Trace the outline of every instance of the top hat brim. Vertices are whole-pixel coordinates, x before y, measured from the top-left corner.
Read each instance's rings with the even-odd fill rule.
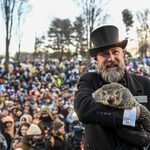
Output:
[[[97,53],[103,50],[104,50],[114,47],[121,47],[123,49],[126,47],[128,40],[125,40],[121,41],[117,43],[110,44],[105,46],[100,47],[96,47],[89,49],[89,53],[91,57],[93,57],[97,55]]]

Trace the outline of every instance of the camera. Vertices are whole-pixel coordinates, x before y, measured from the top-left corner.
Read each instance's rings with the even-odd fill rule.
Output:
[[[45,148],[45,142],[43,142],[43,138],[39,138],[35,140],[34,146],[34,150],[44,150]]]
[[[75,125],[74,127],[73,125],[73,132],[68,134],[69,138],[69,150],[81,150],[81,147],[80,149],[81,145],[81,141],[83,140],[83,134],[84,128],[83,127],[79,125]]]
[[[83,131],[84,131],[82,127],[80,126],[74,126],[74,137],[76,141],[82,141],[83,136],[81,135],[83,135]]]

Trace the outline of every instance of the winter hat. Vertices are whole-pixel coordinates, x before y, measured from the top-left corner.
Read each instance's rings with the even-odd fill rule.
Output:
[[[49,114],[47,110],[45,109],[41,109],[41,115],[48,114]]]
[[[53,123],[53,127],[54,131],[56,131],[63,126],[64,126],[64,124],[61,120],[57,119],[55,119]]]
[[[25,115],[21,116],[20,121],[20,125],[22,121],[26,121],[28,124],[28,120],[27,116],[23,116]]]
[[[27,132],[27,135],[40,135],[42,132],[38,125],[32,124],[31,124]]]
[[[69,109],[69,106],[70,105],[66,104],[62,107],[65,109]]]

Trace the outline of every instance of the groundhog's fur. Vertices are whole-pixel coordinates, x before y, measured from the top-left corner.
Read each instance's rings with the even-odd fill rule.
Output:
[[[131,108],[139,105],[139,104],[132,95],[130,91],[126,88],[120,84],[114,82],[110,84],[104,85],[93,93],[92,92],[92,96],[94,100],[94,102],[98,102],[103,104],[106,105],[117,108],[122,109],[131,109]]]

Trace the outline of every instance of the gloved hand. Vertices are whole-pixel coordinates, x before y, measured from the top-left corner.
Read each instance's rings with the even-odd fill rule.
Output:
[[[117,135],[125,141],[134,145],[144,147],[148,145],[150,141],[149,137],[149,133],[144,130],[140,125],[136,124],[135,127],[123,126],[118,126],[116,127],[116,131]]]
[[[145,130],[149,132],[150,132],[150,113],[148,109],[144,106],[140,104],[139,103],[140,109],[140,115],[138,119],[137,118],[136,123],[142,125],[144,129]]]

